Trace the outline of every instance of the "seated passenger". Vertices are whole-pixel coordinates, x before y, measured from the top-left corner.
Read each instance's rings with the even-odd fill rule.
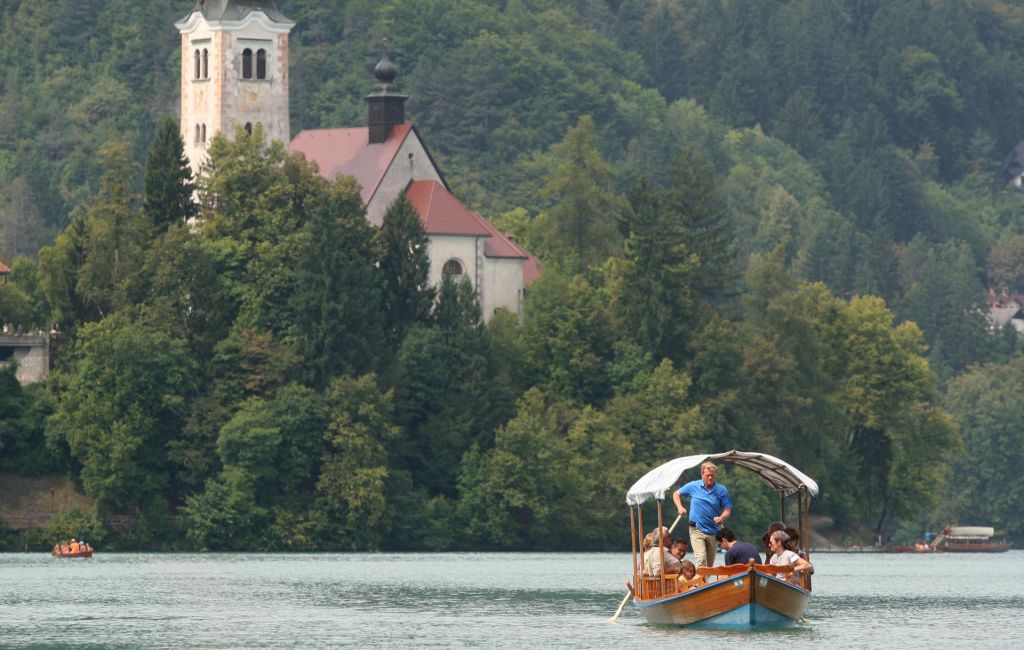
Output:
[[[797,582],[793,579],[796,573],[809,573],[813,571],[813,565],[801,557],[795,552],[785,548],[785,544],[789,539],[789,535],[784,531],[775,531],[770,538],[770,543],[773,554],[769,562],[773,566],[793,566],[793,571],[789,575],[790,581]],[[775,577],[785,578],[787,574],[779,573]]]
[[[694,564],[688,560],[681,562],[681,571],[679,580],[682,584],[683,589],[690,589],[705,585],[705,578],[702,576],[696,576],[696,569]]]
[[[687,543],[682,537],[673,541],[670,552],[677,560],[682,560],[687,551]]]
[[[721,528],[715,536],[721,546],[726,550],[725,556],[723,562],[724,565],[738,564],[747,564],[751,560],[758,564],[761,564],[761,557],[756,548],[751,544],[737,539],[733,531],[728,528]]]
[[[655,577],[662,575],[662,566],[664,566],[666,574],[675,574],[679,572],[680,566],[680,561],[672,555],[669,548],[673,543],[667,528],[661,527],[661,542],[659,547],[657,529],[649,535],[652,545],[650,549],[645,552],[643,570],[644,576]]]
[[[770,524],[767,532],[762,537],[765,549],[765,555],[766,561],[770,559],[773,553],[771,549],[770,538],[773,533],[777,531],[783,531],[787,528],[784,523],[780,521],[777,521]]]
[[[70,544],[70,553],[78,553],[80,550],[80,546],[76,539],[72,538]]]

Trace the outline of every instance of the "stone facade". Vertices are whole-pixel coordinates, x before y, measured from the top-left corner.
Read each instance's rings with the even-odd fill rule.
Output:
[[[14,362],[18,364],[16,376],[21,385],[26,385],[44,380],[48,378],[50,364],[49,337],[45,334],[33,335],[0,335],[0,366]]]
[[[232,135],[236,128],[252,129],[261,124],[267,141],[289,142],[288,36],[294,22],[274,22],[263,11],[255,10],[239,20],[209,20],[197,9],[176,25],[181,35],[181,133],[186,153],[195,174],[206,160],[208,143],[218,133],[225,131]]]

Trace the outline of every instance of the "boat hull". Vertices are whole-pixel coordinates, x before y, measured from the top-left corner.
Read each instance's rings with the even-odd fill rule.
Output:
[[[93,555],[93,551],[83,551],[85,552],[71,553],[59,553],[51,552],[52,557],[65,558],[91,558]]]
[[[634,603],[649,623],[717,629],[772,629],[792,626],[800,620],[810,599],[810,593],[790,583],[757,571],[750,571],[717,581],[703,587],[665,598],[644,601],[634,598]]]
[[[959,543],[951,542],[947,542],[941,549],[947,552],[960,553],[1001,553],[1009,551],[1012,546],[1012,542]]]

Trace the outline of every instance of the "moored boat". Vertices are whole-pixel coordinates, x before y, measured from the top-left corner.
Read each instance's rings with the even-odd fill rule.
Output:
[[[948,552],[999,553],[1009,551],[1013,543],[1005,540],[993,541],[992,537],[996,534],[994,528],[982,526],[949,526],[944,529],[942,533],[933,540],[932,546],[937,550]]]
[[[683,472],[707,461],[729,463],[752,471],[780,495],[780,502],[784,519],[787,497],[796,497],[801,534],[800,547],[808,549],[807,518],[810,498],[818,493],[817,483],[784,461],[768,454],[734,451],[717,454],[689,456],[675,459],[652,470],[631,487],[626,496],[631,513],[633,546],[633,577],[626,584],[635,605],[649,623],[681,625],[720,629],[768,629],[792,626],[801,619],[811,598],[810,576],[793,574],[793,581],[784,579],[792,573],[792,567],[755,564],[705,567],[696,571],[709,582],[693,589],[674,575],[641,576],[637,552],[637,540],[644,538],[641,505],[652,498],[657,502],[659,530],[662,524],[662,505],[666,492],[676,484]]]

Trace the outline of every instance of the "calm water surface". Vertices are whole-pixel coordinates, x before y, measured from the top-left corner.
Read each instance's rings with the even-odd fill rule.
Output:
[[[629,567],[628,554],[320,554],[313,555],[173,554],[99,554],[91,560],[58,560],[43,554],[0,554],[0,648],[278,648],[385,647],[587,648],[758,647],[913,648],[1024,648],[1024,550],[998,555],[956,555],[816,554],[815,593],[803,622],[794,629],[771,632],[711,632],[646,625],[629,603],[616,626],[606,622],[625,594],[624,579]]]

